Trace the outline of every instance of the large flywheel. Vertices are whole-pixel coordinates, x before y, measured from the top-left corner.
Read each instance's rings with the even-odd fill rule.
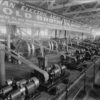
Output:
[[[24,40],[19,40],[16,44],[16,52],[17,52],[23,56],[26,57],[30,57],[31,53],[31,48],[29,42],[28,42]]]

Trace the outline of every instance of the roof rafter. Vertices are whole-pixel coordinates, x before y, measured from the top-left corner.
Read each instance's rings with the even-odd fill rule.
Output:
[[[87,0],[79,1],[75,0],[77,1],[73,0],[72,1],[66,4],[62,4],[54,6],[54,4],[52,7],[48,7],[49,10],[60,9],[60,8],[73,6],[85,4],[92,3],[99,2],[99,0]]]
[[[72,19],[79,19],[90,18],[100,17],[100,14],[96,15],[94,15],[90,16],[92,15],[88,16],[80,16]]]
[[[76,11],[68,13],[66,12],[67,13],[63,13],[63,15],[69,15],[81,13],[85,13],[88,12],[86,13],[91,12],[97,11],[95,12],[100,11],[100,8],[97,8],[93,9],[95,8],[91,8],[89,9],[80,11]]]
[[[73,19],[75,19],[75,17],[79,16],[80,13],[77,13],[77,15],[76,13],[74,17],[73,15]],[[98,8],[96,7],[100,4],[96,3],[94,7],[93,8],[93,9]],[[84,6],[85,5],[80,6],[86,9]]]

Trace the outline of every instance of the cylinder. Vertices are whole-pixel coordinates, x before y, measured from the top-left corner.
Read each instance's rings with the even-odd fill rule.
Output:
[[[8,95],[8,99],[7,100],[19,100],[19,99],[16,99],[20,97],[21,98],[22,97],[22,93],[24,93],[25,90],[24,86],[22,89],[18,89],[18,90],[13,91],[10,95]],[[20,100],[21,100],[21,99]]]
[[[27,82],[24,78],[23,80],[21,80],[17,82],[16,81],[16,85],[20,87],[21,86],[25,85]]]
[[[50,79],[53,80],[59,78],[61,74],[61,69],[59,65],[55,64],[52,66],[54,67],[50,72]]]
[[[61,66],[61,74],[64,74],[66,71],[66,66],[62,65],[64,66]]]
[[[0,95],[3,95],[4,96],[12,90],[13,90],[13,87],[11,86],[6,86],[8,87],[4,87],[0,92]]]
[[[31,78],[29,83],[25,86],[26,88],[26,94],[29,95],[33,94],[35,91],[39,86],[39,80],[37,78],[33,77],[34,78]]]
[[[9,78],[6,82],[6,85],[9,86],[13,84],[13,81],[10,79]]]

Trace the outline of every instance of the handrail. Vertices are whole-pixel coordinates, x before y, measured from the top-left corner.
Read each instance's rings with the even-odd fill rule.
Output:
[[[67,88],[67,90],[68,92],[71,88],[72,90],[72,87],[76,85],[86,74],[88,71],[89,70],[92,68],[94,64],[93,62],[93,65],[90,67],[85,71],[84,72],[79,78],[75,80],[75,81],[71,86]]]
[[[72,100],[76,100],[75,99],[83,88],[84,87],[81,87],[73,98]]]
[[[84,87],[84,92],[85,90],[85,84],[86,80],[85,77],[86,79],[86,74],[94,65],[94,63],[92,63],[93,65],[86,70],[84,70],[84,72],[79,78],[75,80],[73,84],[69,87],[67,88],[67,92],[69,92],[81,79],[84,78],[84,86],[80,88],[74,98],[71,100],[75,100],[73,99],[76,98],[76,97],[81,89]]]
[[[74,81],[74,82],[71,86],[67,88],[67,91],[69,91],[81,80],[85,75],[85,73],[83,73],[78,79]]]

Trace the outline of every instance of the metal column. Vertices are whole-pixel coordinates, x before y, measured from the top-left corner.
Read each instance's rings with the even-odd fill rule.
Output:
[[[5,84],[6,78],[5,65],[5,50],[4,52],[5,46],[2,44],[0,44],[0,86],[4,86]]]

